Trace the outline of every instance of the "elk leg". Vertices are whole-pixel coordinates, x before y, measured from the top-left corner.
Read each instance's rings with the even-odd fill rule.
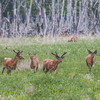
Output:
[[[43,67],[43,72],[45,69],[45,67]]]
[[[93,65],[93,72],[94,70],[94,63]]]
[[[32,71],[32,69],[30,68],[31,73]]]
[[[19,70],[15,69],[16,73],[18,73],[18,71]]]
[[[3,74],[5,67],[3,67],[2,74]]]
[[[10,73],[11,75],[11,71],[12,70],[8,69],[7,74],[9,74]]]
[[[55,72],[58,73],[57,69],[56,68]]]
[[[43,72],[47,67],[47,65],[44,64],[43,67]]]
[[[36,72],[38,70],[38,66],[37,65]]]
[[[91,72],[91,66],[92,65],[88,64],[89,72]]]
[[[10,76],[11,74],[11,70],[9,70]]]
[[[46,71],[44,73],[46,74],[49,70],[47,68]]]
[[[51,75],[52,73],[52,68],[50,71]]]
[[[34,73],[36,73],[36,68],[35,66]]]

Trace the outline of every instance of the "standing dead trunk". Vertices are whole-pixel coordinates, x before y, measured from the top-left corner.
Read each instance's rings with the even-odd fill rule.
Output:
[[[13,35],[16,36],[16,0],[13,0],[13,10],[14,8],[13,13]]]
[[[53,38],[54,31],[54,27],[55,15],[55,0],[52,0],[52,28],[51,35]]]
[[[29,9],[28,9],[26,13],[27,13],[27,17],[26,20],[27,18],[26,22],[25,35],[27,37],[28,30],[29,24],[31,13],[32,4],[32,0],[31,0]]]
[[[36,23],[35,21],[36,25],[36,34],[38,34],[38,35],[42,34],[42,27],[41,29],[42,23],[42,19],[41,6],[42,0],[38,3],[37,0],[34,0],[36,7]],[[39,34],[39,33],[40,33],[41,34]]]
[[[2,26],[2,17],[1,6],[1,1],[0,4],[0,37],[2,34],[2,28],[1,30]]]
[[[61,16],[60,23],[59,26],[60,24],[59,30],[59,34],[62,30],[63,26],[63,16],[64,6],[65,0],[63,0],[62,5],[61,12]]]
[[[77,0],[75,0],[75,4],[74,11],[74,16],[75,14],[74,21],[75,25],[74,29],[74,33],[78,32],[77,31]]]
[[[47,21],[46,17],[45,8],[43,8],[43,12],[44,18],[45,27],[44,32],[44,38],[46,36],[47,28]]]

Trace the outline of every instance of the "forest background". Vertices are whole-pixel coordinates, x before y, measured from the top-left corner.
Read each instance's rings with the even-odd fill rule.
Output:
[[[0,36],[3,37],[18,37],[37,36],[49,36],[47,37],[56,36],[62,36],[59,34],[65,34],[65,33],[69,34],[69,33],[74,35],[91,36],[91,35],[95,36],[99,36],[100,26],[100,1],[98,0],[1,0],[0,3]]]

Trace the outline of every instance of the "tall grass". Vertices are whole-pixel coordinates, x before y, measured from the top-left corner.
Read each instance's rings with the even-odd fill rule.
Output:
[[[98,37],[85,37],[83,38],[79,38],[78,42],[71,42],[73,43],[66,42],[70,39],[68,38],[44,38],[46,39],[40,38],[25,38],[17,39],[19,38],[13,39],[0,39],[0,66],[0,99],[9,100],[100,100],[100,66],[100,61],[99,63],[100,57],[100,38]],[[64,52],[68,51],[67,52],[67,53],[64,57],[63,62],[59,64],[58,69],[58,73],[54,72],[53,71],[52,76],[49,71],[46,75],[43,72],[42,68],[42,64],[43,60],[47,58],[56,60],[56,58],[50,53],[55,51],[57,52],[60,57]],[[18,74],[13,70],[12,69],[11,75],[7,75],[7,70],[5,70],[2,76],[2,71],[3,61],[5,57],[14,58],[15,54],[12,50],[18,50],[22,51],[23,49],[23,53],[21,54],[24,58],[24,60],[20,60],[18,63]],[[85,62],[85,58],[88,54],[87,48],[88,49],[92,51],[98,50],[96,56],[95,54],[96,60],[94,68],[94,73],[92,69],[90,75],[88,72],[88,68]],[[28,52],[33,53],[37,53],[36,55],[40,60],[40,64],[41,68],[36,72],[38,73],[34,73],[34,71],[30,72],[29,65],[30,67],[30,61],[29,57]]]

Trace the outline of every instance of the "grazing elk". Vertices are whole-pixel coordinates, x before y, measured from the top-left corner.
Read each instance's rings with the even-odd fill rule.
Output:
[[[87,56],[85,60],[87,65],[89,69],[89,73],[91,70],[92,65],[93,66],[93,70],[94,72],[94,67],[95,59],[94,55],[98,52],[97,51],[96,49],[93,53],[89,50],[88,51],[90,55]]]
[[[79,37],[75,36],[71,38],[72,39],[67,41],[69,42],[77,42],[78,38]]]
[[[11,70],[15,69],[14,70],[18,73],[17,68],[16,70],[17,64],[19,59],[25,59],[20,55],[23,51],[20,52],[19,49],[17,53],[14,49],[13,51],[17,54],[16,55],[14,59],[10,58],[5,58],[4,61],[2,73],[3,74],[5,68],[8,69],[7,74],[9,74],[10,73],[11,75]]]
[[[57,73],[58,64],[63,61],[61,60],[65,57],[62,57],[68,52],[65,52],[60,58],[55,51],[56,54],[52,53],[57,59],[58,60],[45,59],[43,62],[43,70],[45,74],[46,74],[49,70],[52,75],[52,70],[55,70]],[[46,72],[45,70],[46,68]]]
[[[71,36],[71,33],[59,33],[59,37],[64,37],[69,36],[67,37]]]
[[[34,73],[37,71],[40,64],[39,58],[38,57],[34,57],[34,55],[36,55],[36,53],[34,54],[28,53],[30,57],[31,61],[30,66],[31,73],[33,68],[34,68]]]

